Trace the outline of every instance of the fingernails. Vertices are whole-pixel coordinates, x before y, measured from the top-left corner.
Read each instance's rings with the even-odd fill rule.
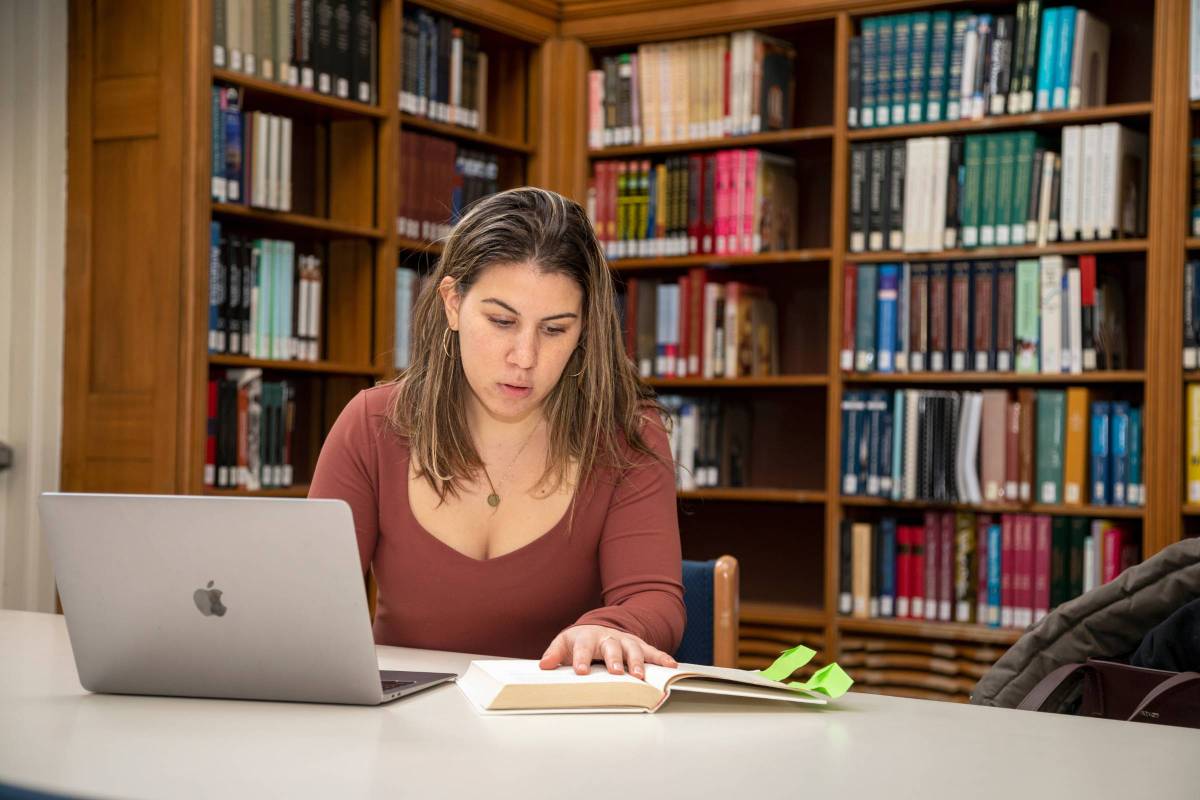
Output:
[[[614,662],[613,669],[618,673],[624,672],[623,664],[620,662]]]
[[[582,673],[588,671],[588,664],[585,662],[579,661],[581,662],[576,662],[574,666],[576,671]]]
[[[636,666],[632,669],[632,673],[637,677],[640,678],[644,676],[644,671],[642,667]]]

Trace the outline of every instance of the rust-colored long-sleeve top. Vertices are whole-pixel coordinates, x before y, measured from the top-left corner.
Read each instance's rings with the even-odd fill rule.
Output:
[[[544,535],[515,551],[483,561],[467,556],[431,535],[415,520],[408,498],[409,450],[407,443],[387,427],[384,416],[393,386],[382,386],[360,392],[339,415],[321,451],[308,497],[344,499],[352,509],[363,570],[372,564],[379,589],[374,632],[379,644],[539,659],[558,632],[574,624],[598,624],[628,632],[671,654],[678,645],[685,623],[675,488],[666,433],[655,424],[646,425],[647,440],[666,463],[629,451],[635,466],[618,477],[611,468],[600,468],[577,491],[573,527],[568,529],[570,511]]]

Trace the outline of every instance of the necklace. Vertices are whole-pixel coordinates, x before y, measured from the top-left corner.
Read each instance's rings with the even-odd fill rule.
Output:
[[[508,465],[502,477],[506,479],[512,467],[528,445],[540,425],[540,420],[534,427],[531,432]],[[490,477],[486,465],[483,465],[483,470],[488,481],[491,492],[487,498],[487,501],[490,507],[494,508],[498,507],[501,499]]]

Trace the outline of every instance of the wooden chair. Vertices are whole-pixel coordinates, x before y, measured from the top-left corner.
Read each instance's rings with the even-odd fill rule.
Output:
[[[683,561],[683,579],[688,620],[682,641],[674,656],[681,662],[730,667],[736,667],[739,609],[739,591],[738,562],[734,556],[725,555],[710,561]]]
[[[736,666],[737,654],[739,607],[738,562],[734,556],[724,555],[717,559],[705,562],[685,561],[683,571],[688,622],[683,639],[675,655],[678,661],[732,667]],[[370,617],[374,621],[376,610],[377,587],[372,568],[366,575],[365,588]]]

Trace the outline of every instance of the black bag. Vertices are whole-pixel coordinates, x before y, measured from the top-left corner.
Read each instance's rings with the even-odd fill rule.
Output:
[[[1051,672],[1030,691],[1017,707],[1024,710],[1046,711],[1121,720],[1200,728],[1200,672],[1173,672],[1132,666],[1122,663],[1090,658],[1086,663],[1067,664]]]

